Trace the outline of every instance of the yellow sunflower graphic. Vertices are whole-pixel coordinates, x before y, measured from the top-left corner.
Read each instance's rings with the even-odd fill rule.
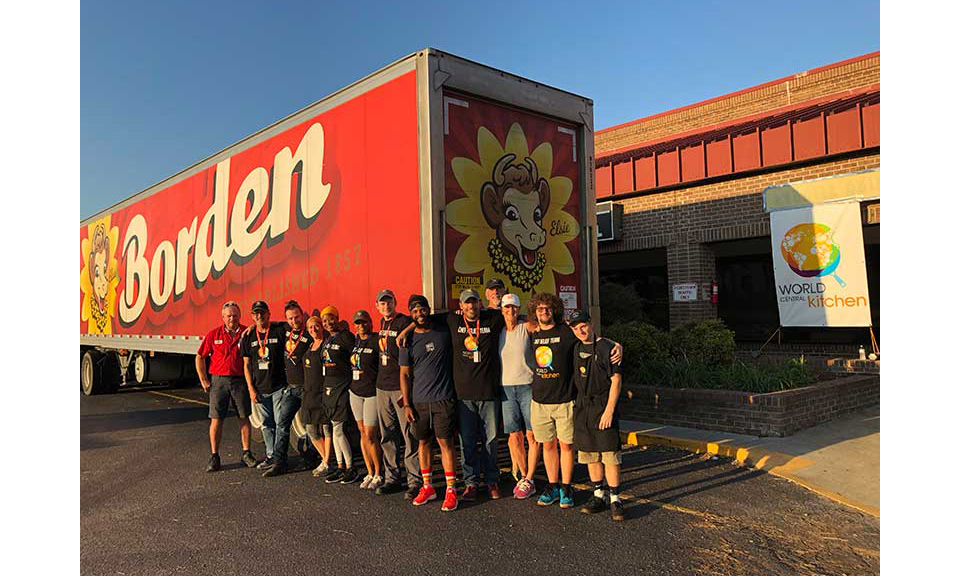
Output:
[[[575,218],[564,210],[573,189],[572,180],[564,176],[552,176],[553,162],[553,146],[548,142],[542,142],[531,152],[522,127],[516,122],[510,126],[504,145],[485,127],[479,128],[477,136],[479,163],[471,158],[455,157],[450,164],[458,183],[466,196],[453,201],[447,207],[448,224],[455,230],[467,236],[456,253],[453,267],[461,274],[483,273],[483,280],[498,276],[506,282],[508,291],[517,293],[556,292],[555,274],[572,274],[575,270],[573,258],[566,243],[578,237],[579,226]]]
[[[110,215],[88,225],[88,237],[82,240],[81,251],[85,264],[80,277],[81,289],[84,295],[80,320],[88,322],[88,333],[112,334],[112,320],[116,307],[116,289],[119,283],[117,258],[115,254],[119,241],[119,228],[110,226]]]

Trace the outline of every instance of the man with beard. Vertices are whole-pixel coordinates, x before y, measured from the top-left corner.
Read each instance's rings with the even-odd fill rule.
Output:
[[[485,287],[485,298],[487,301],[487,308],[497,310],[501,308],[501,299],[505,291],[505,286],[503,281],[498,278],[493,278],[488,281]]]
[[[223,325],[211,330],[202,342],[195,359],[195,367],[203,389],[209,394],[210,442],[212,454],[206,470],[210,472],[218,471],[221,465],[219,451],[222,434],[222,423],[232,403],[238,415],[242,448],[241,460],[247,467],[254,467],[257,463],[250,450],[250,422],[251,404],[244,380],[243,362],[239,345],[243,328],[239,321],[241,312],[238,303],[230,301],[222,306]],[[209,375],[206,362],[210,358]]]
[[[408,307],[414,319],[415,327],[401,350],[400,362],[401,387],[405,420],[413,426],[418,440],[418,452],[423,484],[412,503],[417,507],[437,498],[431,482],[432,468],[432,452],[431,441],[435,438],[440,448],[446,483],[446,492],[441,511],[451,511],[457,508],[454,442],[457,424],[457,414],[451,367],[452,342],[447,327],[430,319],[430,308],[425,296],[414,295],[409,298]]]

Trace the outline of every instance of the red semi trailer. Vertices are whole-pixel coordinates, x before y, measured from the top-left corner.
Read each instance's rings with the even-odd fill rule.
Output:
[[[390,287],[403,307],[410,293],[424,294],[435,308],[453,307],[462,288],[479,288],[496,276],[525,302],[534,291],[559,293],[568,309],[586,307],[598,316],[592,100],[428,48],[396,62],[110,208],[81,222],[81,384],[84,394],[108,393],[121,385],[148,382],[196,382],[193,361],[203,334],[220,323],[221,304],[230,299],[240,302],[246,324],[251,303],[263,299],[277,312],[287,299],[297,299],[308,313],[333,303],[346,316],[361,308],[374,312],[376,291]]]

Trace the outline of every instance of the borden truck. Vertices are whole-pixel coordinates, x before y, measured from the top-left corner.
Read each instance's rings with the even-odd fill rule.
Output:
[[[391,288],[402,307],[410,293],[424,294],[435,308],[453,308],[462,289],[481,288],[492,278],[499,278],[525,302],[533,292],[556,292],[569,309],[587,307],[597,317],[597,290],[592,101],[439,51],[429,48],[404,58],[106,210],[80,222],[81,386],[85,394],[108,392],[122,384],[195,380],[192,360],[205,333],[221,322],[221,305],[229,299],[240,303],[246,324],[252,302],[263,299],[278,313],[287,299],[296,299],[308,313],[333,303],[347,319],[358,309],[374,310],[377,290]]]

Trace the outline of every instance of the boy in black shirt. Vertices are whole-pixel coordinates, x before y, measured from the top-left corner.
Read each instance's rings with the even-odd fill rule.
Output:
[[[610,492],[610,503],[613,520],[618,521],[623,520],[623,509],[619,495],[619,476],[621,460],[619,428],[619,418],[617,404],[621,388],[621,372],[619,363],[614,363],[609,359],[614,343],[602,338],[597,338],[591,325],[589,316],[584,312],[576,312],[568,323],[579,341],[575,348],[574,359],[577,368],[574,380],[577,390],[577,394],[574,406],[574,439],[578,452],[578,462],[587,465],[594,492],[592,497],[580,510],[585,513],[595,513],[606,509],[602,484],[605,475]]]

